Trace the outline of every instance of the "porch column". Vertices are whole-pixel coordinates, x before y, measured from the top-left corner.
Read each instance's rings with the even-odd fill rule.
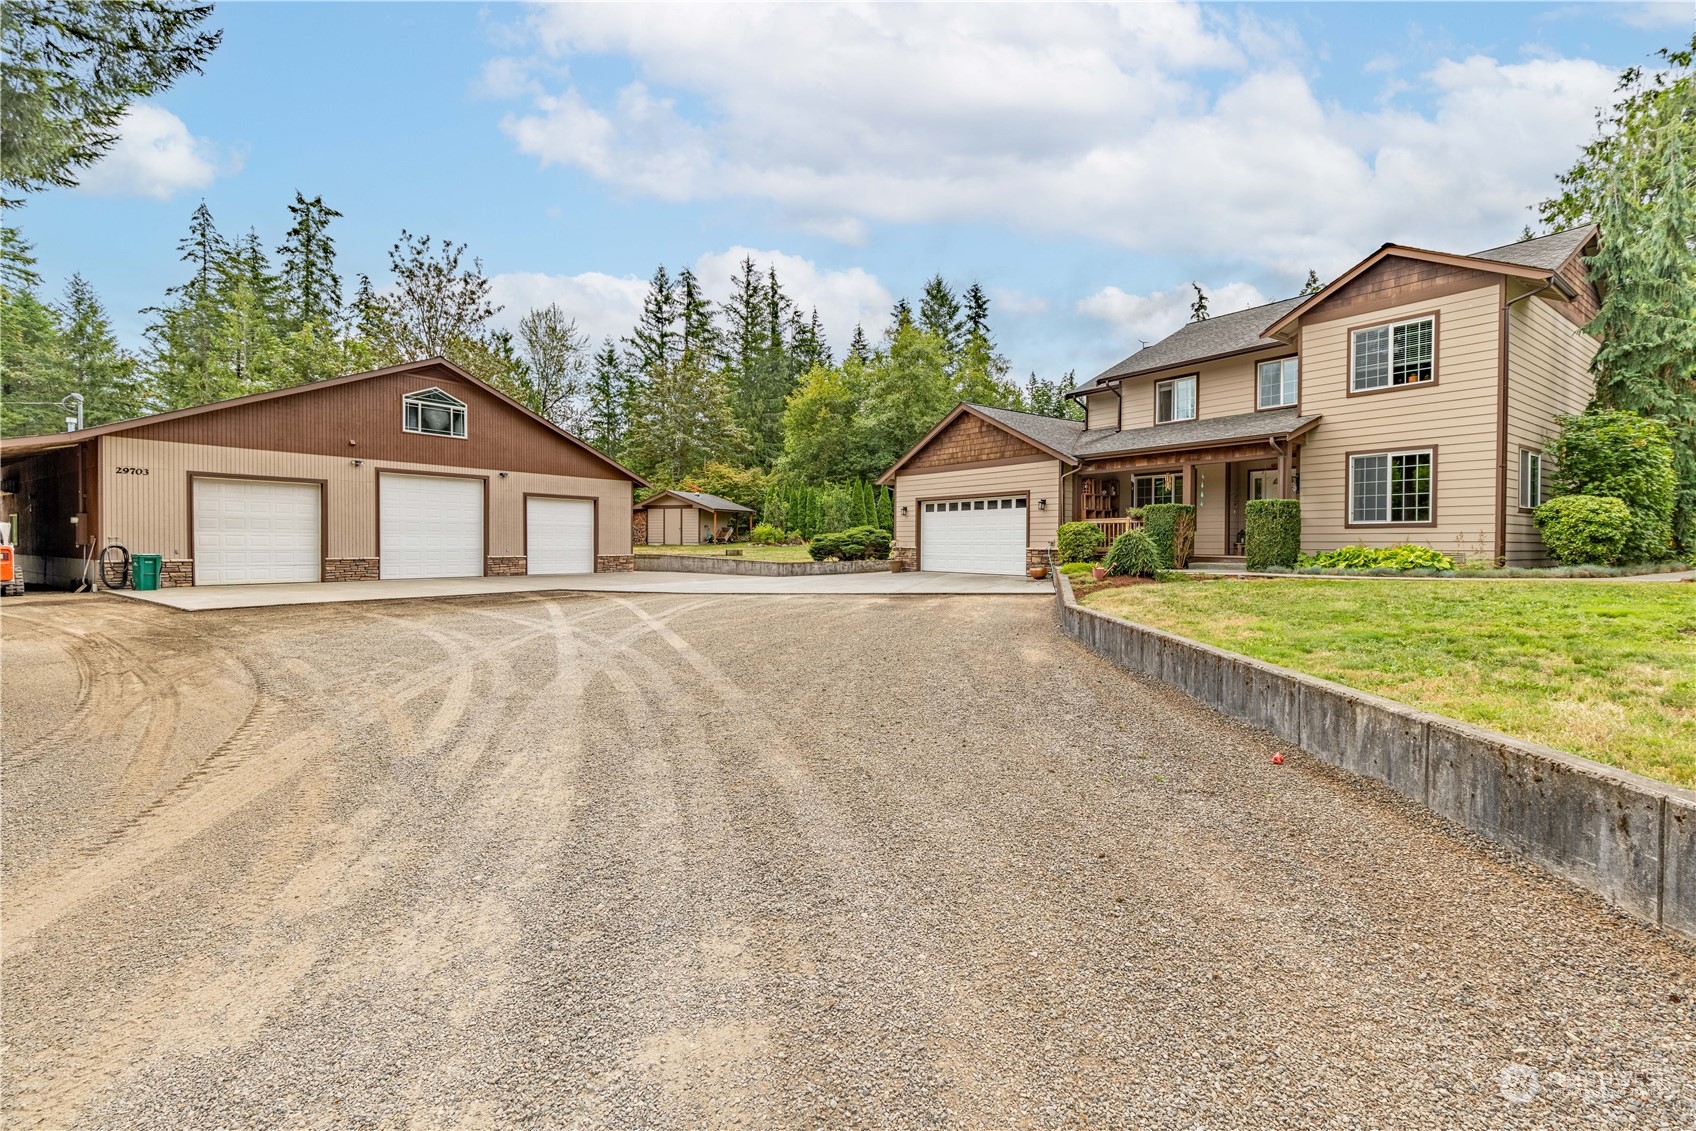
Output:
[[[1289,477],[1290,469],[1289,450],[1287,446],[1279,449],[1277,474],[1278,484],[1278,499],[1289,499]]]
[[[1200,489],[1197,466],[1193,461],[1185,466],[1186,492],[1186,502],[1193,506],[1198,505],[1200,494]]]

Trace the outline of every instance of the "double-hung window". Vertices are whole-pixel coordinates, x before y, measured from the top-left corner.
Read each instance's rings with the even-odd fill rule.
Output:
[[[435,387],[405,395],[403,399],[403,430],[411,433],[458,438],[467,438],[467,404]]]
[[[1519,505],[1522,509],[1533,510],[1542,504],[1542,455],[1538,452],[1522,449],[1520,453],[1519,474]]]
[[[1429,316],[1404,322],[1353,331],[1351,335],[1351,392],[1362,392],[1433,381],[1435,377],[1435,318]]]
[[[1159,382],[1155,386],[1156,423],[1163,423],[1192,420],[1196,418],[1197,410],[1196,387],[1197,376],[1193,375]]]
[[[1298,361],[1294,358],[1261,362],[1258,367],[1258,386],[1257,407],[1261,410],[1296,405],[1298,397]]]
[[[1433,522],[1433,481],[1434,453],[1428,450],[1353,455],[1349,457],[1349,522],[1356,524],[1415,524]]]

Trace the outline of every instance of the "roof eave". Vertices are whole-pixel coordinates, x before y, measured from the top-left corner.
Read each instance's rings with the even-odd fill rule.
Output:
[[[1055,448],[987,414],[968,402],[962,401],[919,440],[876,480],[877,485],[889,485],[907,463],[945,428],[961,416],[968,413],[1035,447],[1061,462],[1076,466],[1079,462],[1078,458]]]
[[[1321,418],[1317,415],[1297,427],[1285,430],[1250,433],[1235,437],[1212,440],[1108,451],[1094,452],[1081,458],[1086,463],[1095,460],[1103,460],[1135,455],[1153,455],[1186,451],[1203,451],[1213,448],[1233,446],[1255,441],[1261,438],[1283,440],[1297,439],[1309,432],[1320,423]]]

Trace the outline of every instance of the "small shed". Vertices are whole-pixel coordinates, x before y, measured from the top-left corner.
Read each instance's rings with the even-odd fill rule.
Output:
[[[638,526],[645,526],[645,535],[636,539],[651,545],[692,545],[733,540],[739,533],[745,535],[751,528],[756,514],[751,508],[711,494],[664,489],[635,507]]]

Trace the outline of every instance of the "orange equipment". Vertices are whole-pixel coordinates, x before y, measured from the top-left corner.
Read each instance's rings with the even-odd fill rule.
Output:
[[[6,545],[0,545],[0,583],[11,583],[14,579],[14,570],[13,547]]]

